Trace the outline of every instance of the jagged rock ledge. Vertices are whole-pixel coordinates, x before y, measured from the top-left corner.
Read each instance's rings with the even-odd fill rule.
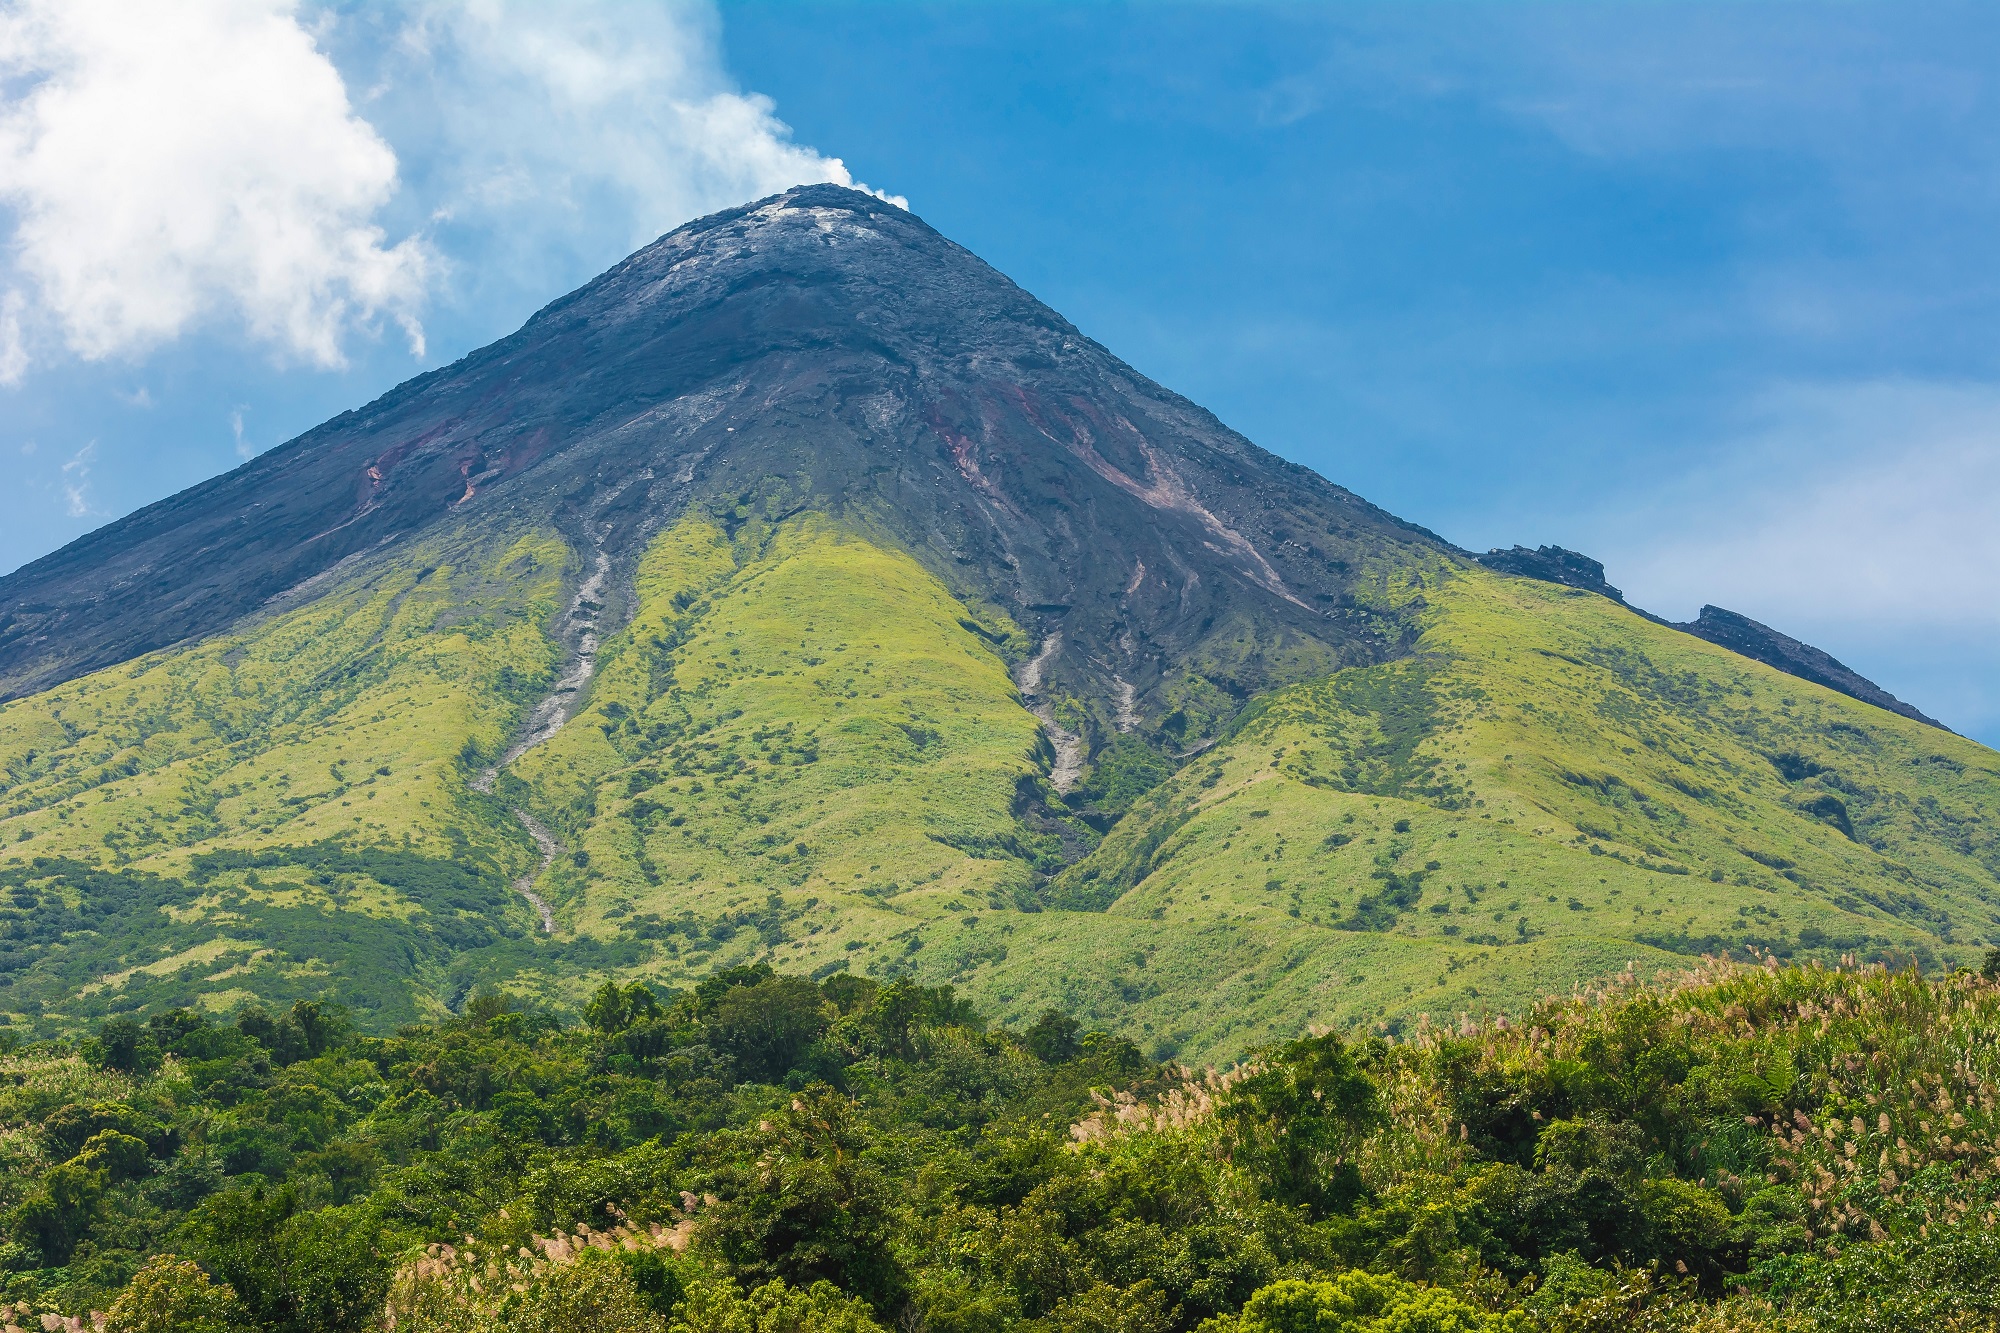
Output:
[[[1739,613],[1705,604],[1694,622],[1670,622],[1633,606],[1638,614],[1777,669],[1911,719],[1945,730],[1944,725],[1899,699],[1823,651]],[[1475,558],[1482,564],[1499,572],[1591,591],[1628,606],[1621,591],[1606,581],[1603,563],[1575,551],[1549,544],[1536,548],[1496,548]]]

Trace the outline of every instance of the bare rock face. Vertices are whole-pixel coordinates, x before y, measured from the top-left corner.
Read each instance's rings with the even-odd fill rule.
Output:
[[[1711,605],[1703,605],[1696,621],[1678,624],[1677,628],[1783,671],[1901,715],[1943,729],[1943,725],[1864,678],[1822,650],[1802,642],[1741,614]]]
[[[1621,603],[1625,600],[1620,590],[1608,584],[1602,562],[1565,548],[1547,545],[1532,549],[1517,545],[1509,549],[1496,548],[1477,558],[1481,564],[1501,572],[1593,591]]]

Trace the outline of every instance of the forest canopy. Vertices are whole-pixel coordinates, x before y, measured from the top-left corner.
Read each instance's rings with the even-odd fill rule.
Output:
[[[606,983],[574,1028],[494,991],[474,994],[458,1018],[367,1037],[323,1001],[221,1017],[182,1010],[110,1018],[85,1042],[27,1045],[0,1058],[0,1321],[12,1326],[290,1333],[560,1330],[750,1333],[1527,1333],[1531,1330],[2000,1328],[1998,985],[1981,975],[1713,964],[1695,974],[1548,1000],[1520,1020],[1419,1026],[1399,1039],[1306,1035],[1221,1072],[1153,1064],[1132,1045],[1051,1010],[1023,1031],[990,1027],[949,988],[737,968],[677,994]]]

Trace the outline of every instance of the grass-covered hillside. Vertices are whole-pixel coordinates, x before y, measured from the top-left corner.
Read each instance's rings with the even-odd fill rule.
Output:
[[[0,708],[0,887],[11,891],[0,927],[0,1007],[33,1030],[61,1030],[108,1011],[191,1003],[228,1013],[246,1001],[337,993],[367,1021],[389,1025],[441,1010],[455,957],[513,945],[529,933],[533,914],[506,882],[537,862],[529,837],[468,792],[466,773],[479,754],[497,754],[560,660],[544,626],[557,606],[567,550],[551,532],[500,538],[440,537],[325,588],[307,588],[230,634],[150,655]]]
[[[460,1016],[371,1038],[318,1001],[217,1022],[187,1010],[107,1021],[84,1043],[39,1043],[0,1055],[0,1317],[8,1326],[172,1333],[1187,1333],[1983,1333],[2000,1328],[2000,990],[1990,978],[1716,963],[1662,985],[1626,983],[1536,1005],[1513,1022],[1417,1025],[1401,1040],[1305,1035],[1220,1072],[1149,1063],[1133,1045],[1052,1011],[1017,1029],[992,1025],[951,989],[735,968],[680,994],[605,985],[577,1026],[485,991]]]
[[[1965,964],[2000,931],[2000,760],[1984,748],[1775,672],[1587,594],[1447,563],[1367,572],[1368,595],[1422,630],[1406,656],[1239,699],[1220,659],[1179,686],[1186,706],[1100,730],[1052,686],[1039,699],[1095,750],[1076,785],[1057,790],[1054,748],[1017,688],[1046,647],[997,606],[967,603],[909,553],[819,515],[696,508],[647,544],[568,724],[492,771],[565,669],[559,630],[590,564],[550,531],[450,535],[338,570],[221,637],[176,647],[0,707],[0,1011],[25,1035],[56,1035],[113,1012],[337,999],[370,1031],[455,1011],[482,980],[572,1014],[606,976],[679,987],[740,964],[951,984],[1006,1022],[1060,1006],[1160,1057],[1218,1058],[1319,1025],[1366,1028],[1464,1012],[1508,1012],[1592,978],[1707,954]]]
[[[1050,901],[1105,909],[1134,949],[1158,960],[1122,974],[1142,995],[1133,1007],[1179,1043],[1212,1050],[1225,1030],[1265,1040],[1299,1024],[1517,1008],[1540,994],[1634,964],[1645,974],[1683,954],[1964,963],[2000,934],[2000,757],[1981,746],[1794,679],[1642,618],[1594,594],[1472,570],[1425,589],[1427,629],[1412,658],[1300,685],[1252,703],[1234,734],[1149,794],[1090,856],[1057,877]]]
[[[789,962],[812,940],[841,957],[864,945],[880,947],[914,918],[1037,905],[1039,886],[1026,831],[1014,813],[1019,788],[1037,777],[1041,729],[1019,700],[1000,648],[1026,645],[1018,630],[992,613],[982,624],[910,557],[840,533],[816,519],[731,542],[709,521],[680,523],[652,545],[637,577],[639,607],[633,623],[602,650],[589,706],[558,735],[515,762],[502,795],[520,801],[562,835],[569,850],[543,881],[567,925],[586,932],[645,936],[667,960],[702,967],[733,939],[714,924],[741,917],[746,942]]]

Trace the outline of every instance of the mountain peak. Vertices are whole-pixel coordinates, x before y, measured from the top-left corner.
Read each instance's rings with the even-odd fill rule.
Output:
[[[0,581],[0,697],[22,694],[180,640],[217,631],[349,561],[362,561],[440,523],[503,522],[550,524],[565,534],[584,567],[607,561],[614,604],[645,540],[688,507],[821,509],[907,546],[959,594],[1013,615],[1038,642],[1055,639],[1045,682],[1092,701],[1094,724],[1108,731],[1168,710],[1162,685],[1193,673],[1239,699],[1295,671],[1380,659],[1406,636],[1397,600],[1356,596],[1357,571],[1387,549],[1437,558],[1450,548],[1312,473],[1259,449],[1200,408],[1140,375],[1005,277],[904,209],[845,187],[813,184],[681,226],[535,315],[515,334],[402,386],[222,476],[110,525]]]

